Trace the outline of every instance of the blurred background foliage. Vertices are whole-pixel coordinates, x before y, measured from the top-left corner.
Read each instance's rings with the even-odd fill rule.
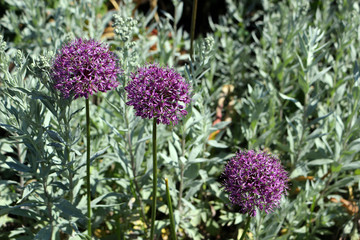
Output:
[[[94,236],[98,239],[146,239],[150,215],[151,175],[151,123],[135,117],[132,109],[125,105],[126,97],[123,89],[132,70],[148,61],[174,66],[193,85],[194,95],[188,116],[177,126],[158,126],[159,188],[157,234],[160,239],[170,239],[168,212],[165,200],[164,177],[168,177],[174,208],[179,239],[238,239],[241,234],[245,218],[228,201],[221,188],[221,173],[225,163],[237,149],[264,149],[278,155],[290,176],[290,191],[279,209],[270,215],[258,214],[250,226],[249,239],[359,239],[360,159],[359,74],[360,9],[359,2],[354,0],[326,1],[259,1],[219,0],[199,1],[196,29],[195,60],[189,58],[192,0],[130,1],[0,0],[0,31],[8,45],[1,43],[0,120],[1,125],[0,156],[0,239],[78,239],[85,238],[86,221],[84,215],[86,208],[84,177],[84,142],[83,129],[85,118],[82,101],[65,102],[52,90],[46,70],[50,60],[61,44],[75,36],[99,39],[107,43],[118,55],[125,74],[119,80],[123,85],[116,90],[92,98],[92,196]],[[124,25],[128,38],[114,33],[117,27],[115,15],[138,20],[134,28]]]

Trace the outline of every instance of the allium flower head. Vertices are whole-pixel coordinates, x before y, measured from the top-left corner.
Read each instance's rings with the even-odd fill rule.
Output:
[[[108,49],[108,47],[97,41],[91,39],[89,40],[85,40],[78,38],[63,46],[55,57],[51,71],[51,76],[54,82],[54,88],[62,92],[64,98],[68,98],[70,95],[74,95],[74,99],[81,97],[87,98],[98,91],[105,92],[118,86],[119,84],[116,80],[119,73],[122,72],[118,64],[115,54]]]
[[[156,64],[149,64],[144,67],[138,68],[137,72],[131,74],[132,79],[125,88],[128,93],[128,99],[130,100],[126,104],[134,107],[137,116],[150,119],[154,117],[157,119],[157,123],[170,124],[171,121],[175,126],[183,115],[184,116],[188,113],[185,109],[187,104],[189,104],[191,100],[189,90],[190,92],[190,86],[180,74],[173,69],[168,67],[164,68],[160,67]]]
[[[272,212],[274,208],[278,208],[280,203],[281,196],[288,193],[285,192],[288,188],[287,182],[288,178],[287,173],[283,168],[280,162],[276,157],[265,152],[256,152],[252,150],[248,151],[241,151],[237,152],[235,157],[230,160],[225,167],[222,176],[224,180],[222,184],[223,184],[225,190],[229,195],[229,199],[231,203],[240,207],[240,212],[244,214],[247,213],[252,217],[256,215],[256,208],[263,210],[267,213]]]

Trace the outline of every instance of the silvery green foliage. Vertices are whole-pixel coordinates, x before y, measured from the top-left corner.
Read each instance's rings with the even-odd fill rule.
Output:
[[[338,201],[349,196],[359,200],[359,153],[360,149],[359,88],[359,3],[355,1],[339,1],[336,5],[331,1],[264,1],[256,8],[250,2],[226,0],[228,12],[216,24],[210,20],[214,32],[196,40],[193,63],[188,54],[190,46],[189,36],[179,25],[184,1],[173,0],[175,15],[165,13],[158,23],[154,19],[155,10],[146,15],[135,12],[131,22],[133,5],[131,0],[124,0],[118,11],[104,12],[102,1],[55,1],[51,6],[45,1],[27,1],[7,1],[15,11],[8,11],[1,20],[1,32],[15,36],[12,41],[0,35],[0,123],[4,136],[0,141],[0,222],[6,227],[0,234],[0,239],[44,239],[50,235],[56,238],[67,236],[71,239],[85,238],[86,220],[84,216],[86,205],[84,181],[85,171],[85,140],[84,136],[85,116],[83,100],[63,101],[52,87],[48,71],[54,54],[61,44],[79,36],[100,39],[105,28],[116,21],[124,23],[116,36],[109,43],[119,56],[124,73],[119,79],[121,84],[116,91],[98,94],[91,105],[92,185],[93,226],[99,234],[96,238],[146,239],[149,220],[152,163],[151,122],[140,120],[126,103],[125,87],[133,70],[148,61],[153,61],[176,68],[191,84],[195,93],[187,116],[175,127],[162,125],[158,127],[159,195],[158,214],[163,216],[156,225],[157,233],[169,226],[167,206],[165,202],[164,177],[169,179],[178,232],[183,238],[202,239],[230,233],[227,239],[237,239],[246,218],[230,205],[220,186],[222,167],[238,148],[268,149],[277,155],[291,175],[289,197],[282,199],[280,209],[269,215],[259,214],[252,221],[250,229],[254,239],[322,239],[335,232],[340,236],[357,238],[357,216],[348,214]],[[231,116],[232,122],[213,123],[220,93],[223,85],[234,86],[234,93],[227,95],[222,114]],[[219,130],[213,139],[209,139],[209,135]]]
[[[123,17],[118,13],[113,15],[114,21],[113,26],[114,28],[115,40],[117,40],[117,44],[120,45],[118,53],[121,65],[122,66],[131,68],[128,70],[135,68],[138,64],[138,55],[135,49],[139,43],[132,41],[133,35],[139,31],[137,27],[138,21],[130,17]]]
[[[93,10],[88,3],[82,3],[73,8],[69,7],[70,2],[62,1],[57,9],[37,8],[39,12],[51,10],[55,21],[46,21],[42,27],[35,27],[27,20],[41,18],[42,14],[31,12],[41,2],[25,1],[18,6],[26,4],[30,5],[24,9],[22,20],[26,26],[22,31],[16,29],[17,25],[6,30],[17,32],[24,42],[12,44],[8,49],[1,35],[1,79],[5,79],[1,84],[2,91],[1,112],[1,128],[7,131],[8,139],[2,140],[1,161],[2,168],[10,173],[18,172],[20,180],[18,185],[14,185],[14,181],[5,181],[1,188],[11,196],[6,201],[1,203],[1,215],[4,221],[26,227],[9,229],[11,232],[3,231],[0,236],[17,240],[20,236],[29,239],[42,239],[52,236],[59,239],[60,233],[70,236],[83,236],[82,232],[84,228],[86,203],[82,188],[85,171],[85,159],[82,154],[84,150],[82,129],[84,119],[82,103],[76,102],[64,101],[52,87],[52,83],[48,76],[48,72],[53,55],[52,50],[58,47],[63,39],[67,41],[69,34],[64,34],[64,26],[77,26],[68,22],[78,21],[74,17],[82,17],[83,27],[87,18],[80,8],[89,10],[88,14],[94,18],[95,22],[99,23]],[[95,213],[99,208],[99,216],[106,216],[108,212],[100,209],[109,205],[108,192],[98,191],[100,198],[95,198],[93,203]],[[93,153],[91,158],[92,162],[107,151],[108,143],[100,139],[94,139]],[[102,189],[103,176],[100,181],[96,176],[101,175],[106,169],[100,164],[100,170],[93,169],[94,180],[92,188]],[[40,43],[32,42],[26,45],[21,45],[27,41],[28,31],[32,31],[32,36],[37,35]],[[8,12],[6,16],[1,20],[4,26],[9,27],[7,23],[8,16],[14,16],[15,12]],[[26,49],[27,53],[23,54],[20,50],[14,51],[14,46]],[[77,11],[83,13],[70,15],[66,11]],[[55,43],[44,45],[48,39],[54,39]],[[93,34],[90,30],[95,29],[94,25],[88,25],[89,29],[89,35]],[[8,213],[18,217],[12,218],[6,218]],[[38,55],[39,51],[44,51],[46,55]],[[15,67],[11,68],[11,61],[15,62]],[[115,193],[109,196],[123,197]],[[64,16],[70,17],[64,21]],[[94,122],[99,120],[94,116]],[[96,110],[92,105],[92,112]]]
[[[16,43],[16,48],[21,49],[31,57],[37,57],[44,50],[54,50],[59,48],[63,40],[64,36],[67,36],[69,31],[75,33],[76,37],[99,38],[103,32],[105,28],[112,16],[112,12],[104,14],[102,18],[98,18],[96,14],[100,9],[104,1],[81,1],[75,4],[74,2],[69,0],[53,1],[44,1],[36,0],[34,1],[27,0],[23,1],[6,1],[12,8],[12,10],[7,10],[4,17],[0,20],[1,31],[5,31],[15,35],[14,42],[8,43],[12,48]],[[15,13],[16,9],[19,13]]]
[[[70,130],[69,123],[73,116],[69,107],[69,101],[63,101],[47,84],[43,84],[29,74],[25,60],[20,50],[14,57],[15,67],[10,73],[8,67],[9,62],[2,62],[6,66],[1,68],[1,75],[4,80],[2,84],[3,95],[1,103],[1,127],[9,133],[9,139],[5,143],[12,147],[2,152],[2,168],[19,173],[20,180],[16,188],[16,205],[1,204],[1,212],[24,217],[14,221],[21,221],[25,224],[31,220],[35,221],[27,227],[19,229],[13,229],[8,236],[15,238],[26,236],[36,239],[40,239],[44,236],[58,237],[60,231],[71,233],[72,223],[85,218],[80,209],[77,208],[73,197],[80,190],[81,170],[76,177],[72,171],[79,167],[79,163],[71,162],[70,157],[73,158],[74,152],[79,153],[75,146],[80,137],[79,129]],[[69,177],[70,173],[74,177]],[[71,180],[71,184],[67,181]]]
[[[216,89],[223,84],[230,83],[236,86],[245,86],[247,82],[251,82],[253,80],[252,75],[248,73],[253,66],[250,55],[252,47],[246,45],[250,37],[250,34],[248,30],[250,23],[250,19],[243,16],[250,14],[251,8],[246,8],[244,4],[239,1],[226,0],[228,12],[227,15],[221,16],[219,18],[219,23],[214,23],[210,17],[209,19],[211,28],[214,32],[215,48],[219,50],[215,52],[217,71],[214,70],[214,74],[217,80],[213,88]],[[255,19],[260,15],[257,14],[251,18]]]
[[[119,39],[119,41],[125,42],[129,40],[129,39],[132,35],[133,29],[137,24],[137,21],[130,17],[124,18],[119,15],[114,15],[114,21],[113,25],[114,29],[114,32]]]
[[[160,180],[161,191],[159,193],[161,198],[165,197],[163,177],[168,177],[172,191],[176,220],[187,236],[193,239],[200,239],[201,235],[196,226],[202,222],[199,216],[200,209],[208,207],[207,203],[197,207],[198,202],[192,203],[196,198],[196,192],[200,190],[203,184],[209,184],[217,190],[217,194],[220,194],[218,183],[212,178],[207,178],[206,170],[200,170],[200,164],[210,169],[211,163],[218,163],[223,160],[217,157],[209,161],[205,158],[210,155],[207,151],[207,136],[218,128],[211,128],[211,116],[210,111],[205,104],[203,93],[199,92],[193,98],[192,105],[186,110],[190,113],[175,127],[158,125],[158,136],[162,136],[157,140],[159,156]],[[115,151],[114,161],[123,169],[119,173],[126,183],[120,186],[119,191],[127,192],[132,191],[134,196],[128,200],[133,209],[133,213],[142,221],[141,228],[149,224],[149,217],[145,213],[145,206],[149,204],[149,198],[151,194],[151,182],[148,176],[152,172],[151,149],[151,122],[142,120],[135,116],[132,108],[126,105],[123,88],[127,84],[128,78],[124,78],[122,86],[118,89],[118,96],[113,95],[107,100],[113,110],[109,115],[109,119],[117,118],[117,121],[105,121],[110,128],[112,132],[109,136],[109,140]],[[134,64],[128,64],[132,59],[132,53],[138,54],[136,65],[142,65],[148,57],[158,56],[160,64],[172,64],[186,58],[178,53],[179,44],[183,44],[182,29],[175,30],[182,8],[181,1],[178,6],[177,16],[172,26],[169,22],[173,20],[170,15],[166,15],[169,20],[163,20],[158,24],[151,24],[147,30],[143,23],[150,21],[149,17],[138,16],[139,20],[137,26],[132,29],[132,34],[137,33],[137,40],[133,40],[132,35],[125,39],[121,37],[115,39],[114,44],[120,46],[119,53],[123,55],[122,64],[126,76],[134,69]],[[208,67],[204,62],[190,64],[197,69],[195,74],[191,73],[189,68],[179,68],[181,72],[193,86],[194,90],[199,88],[194,84],[203,75],[203,71]],[[203,55],[203,59],[211,59],[211,39]],[[160,220],[156,227],[158,232],[170,223],[166,220]],[[161,201],[158,211],[168,215],[166,203]],[[121,12],[122,17],[116,17],[118,22],[126,22],[127,12]],[[137,230],[131,234],[144,239],[144,231]],[[212,144],[216,147],[226,147],[213,140]],[[208,219],[211,213],[203,213],[203,219]],[[129,215],[126,221],[131,222],[135,215]],[[155,36],[150,34],[154,28],[158,30]],[[156,51],[149,49],[154,43],[157,47]],[[172,32],[173,45],[171,45],[169,33]],[[180,185],[179,190],[175,188],[177,181]],[[130,237],[131,233],[124,233],[125,236]],[[167,50],[162,46],[169,46]],[[153,17],[153,11],[149,16]],[[144,53],[139,56],[139,52]],[[194,219],[190,223],[189,219]]]
[[[329,201],[331,198],[339,200],[344,197],[343,193],[353,189],[357,192],[352,195],[359,195],[356,185],[359,181],[359,157],[358,140],[360,136],[358,110],[358,66],[356,62],[359,56],[356,50],[359,46],[358,31],[358,18],[352,18],[353,14],[359,14],[359,4],[354,1],[332,5],[330,1],[322,2],[321,6],[315,5],[311,6],[308,1],[282,2],[276,4],[264,0],[261,11],[257,11],[253,18],[254,23],[258,28],[251,33],[251,51],[256,55],[245,63],[240,63],[233,69],[241,69],[252,61],[251,71],[242,75],[234,84],[243,84],[242,79],[254,79],[253,83],[248,84],[245,93],[234,106],[239,118],[239,126],[234,122],[233,131],[241,130],[240,142],[245,142],[249,148],[268,148],[279,153],[290,170],[293,188],[288,199],[284,201],[282,209],[274,214],[258,218],[252,222],[251,229],[255,239],[320,239],[321,235],[332,234],[333,229],[341,229],[339,234],[357,236],[356,226],[349,224],[355,221],[355,217],[347,214],[345,209],[341,209],[340,205]],[[244,4],[239,4],[235,13],[231,14],[240,22],[244,9]],[[225,34],[234,32],[235,28],[223,29],[219,30],[222,35],[220,42],[225,41]],[[232,38],[240,48],[247,48],[242,44],[243,38]],[[234,221],[225,215],[221,218],[227,223]],[[224,52],[235,44],[230,41],[224,48]],[[230,11],[234,9],[234,5],[229,1]],[[299,180],[304,177],[310,176],[308,181]],[[340,21],[335,15],[345,16]],[[232,79],[227,79],[225,83],[232,83]]]

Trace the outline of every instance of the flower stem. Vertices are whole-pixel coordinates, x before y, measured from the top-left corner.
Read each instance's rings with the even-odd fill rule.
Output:
[[[173,212],[171,198],[168,184],[168,180],[169,179],[165,178],[166,188],[166,195],[168,204],[169,212],[170,223],[171,237],[172,240],[177,240],[175,228],[175,224]]]
[[[90,119],[89,100],[90,99],[86,98],[86,121],[87,141],[87,150],[86,167],[86,171],[87,196],[87,205],[88,225],[88,234],[91,238],[92,233],[91,228],[91,200],[90,181]]]
[[[156,203],[157,183],[157,161],[156,142],[156,126],[157,128],[156,118],[154,118],[153,123],[153,147],[153,195],[152,204],[151,223],[151,232],[150,239],[153,240],[154,238],[155,223],[156,213]]]
[[[250,225],[251,218],[250,213],[247,218],[247,221],[241,237],[240,240],[244,240],[246,235],[246,233]]]
[[[197,0],[193,0],[192,15],[191,28],[191,32],[190,53],[191,61],[194,62],[193,53],[194,51],[193,46],[195,31],[196,20],[197,10]]]

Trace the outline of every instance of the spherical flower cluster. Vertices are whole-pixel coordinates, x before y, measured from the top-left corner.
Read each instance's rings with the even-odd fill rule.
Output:
[[[64,98],[68,98],[70,95],[74,95],[74,99],[81,97],[87,98],[98,91],[105,92],[118,86],[119,82],[116,81],[118,74],[122,72],[118,64],[115,54],[108,49],[108,47],[97,41],[91,39],[89,40],[84,40],[79,38],[63,46],[55,57],[51,70],[51,76],[54,82],[54,88],[62,92]]]
[[[131,74],[132,79],[125,88],[128,94],[129,101],[126,104],[134,107],[137,116],[150,119],[156,117],[157,123],[170,124],[176,125],[182,116],[187,115],[186,105],[190,103],[191,99],[189,91],[190,91],[190,86],[180,74],[170,67],[162,68],[155,64],[149,64],[144,67],[138,68],[137,72]]]
[[[256,208],[263,210],[267,213],[272,212],[274,208],[279,207],[281,196],[286,193],[288,186],[287,182],[288,178],[287,172],[283,168],[280,162],[276,157],[265,152],[256,152],[251,150],[249,151],[241,151],[237,152],[235,157],[230,160],[225,167],[222,176],[224,180],[222,184],[223,184],[225,190],[229,195],[229,199],[232,204],[240,206],[240,212],[244,214],[247,213],[252,217],[256,215]]]

